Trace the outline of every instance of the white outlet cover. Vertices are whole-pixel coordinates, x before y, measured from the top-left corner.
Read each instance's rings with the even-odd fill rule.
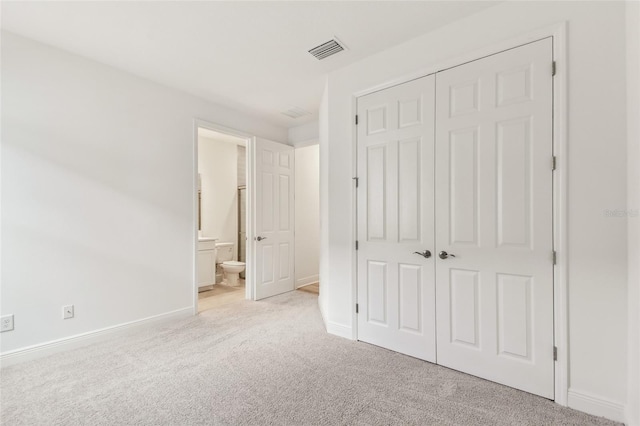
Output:
[[[74,305],[68,305],[63,307],[63,319],[69,319],[74,317]]]
[[[0,332],[2,332],[14,330],[14,315],[12,314],[10,315],[2,316],[0,319]]]

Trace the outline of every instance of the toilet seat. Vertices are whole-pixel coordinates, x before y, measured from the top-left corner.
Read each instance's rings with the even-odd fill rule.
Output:
[[[232,266],[244,266],[245,264],[244,262],[234,261],[225,261],[221,264],[223,265]]]

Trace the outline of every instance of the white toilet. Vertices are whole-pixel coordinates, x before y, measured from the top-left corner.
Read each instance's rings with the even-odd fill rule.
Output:
[[[235,286],[239,285],[239,274],[244,271],[246,266],[244,262],[233,261],[234,249],[234,243],[230,242],[216,243],[217,253],[217,257],[216,262],[217,270],[221,272],[223,276],[221,282],[231,286]],[[217,278],[216,282],[220,282]]]

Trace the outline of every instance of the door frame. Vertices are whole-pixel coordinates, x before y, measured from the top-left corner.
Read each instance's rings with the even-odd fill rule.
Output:
[[[557,349],[557,358],[554,368],[554,401],[563,406],[568,406],[569,341],[568,336],[568,164],[567,86],[568,68],[567,21],[539,29],[487,46],[472,50],[467,53],[436,64],[432,66],[378,84],[352,94],[352,117],[357,114],[357,98],[457,66],[546,38],[552,38],[552,48],[553,60],[556,64],[556,73],[553,79],[553,154],[557,159],[553,179],[553,242],[557,257],[553,273],[554,285],[553,295],[554,301],[554,344]],[[357,193],[354,185],[352,189],[352,209],[353,213],[352,254],[352,336],[353,340],[358,340],[357,315],[355,307],[357,300],[357,252],[354,247],[357,236]],[[358,176],[357,161],[357,125],[352,121],[352,165],[353,177]]]
[[[198,315],[198,285],[197,281],[198,221],[198,129],[202,128],[244,139],[246,143],[246,186],[247,194],[246,207],[247,211],[246,222],[247,241],[253,241],[254,218],[253,205],[254,194],[253,177],[253,148],[256,137],[247,133],[198,118],[193,119],[193,166],[192,187],[193,235],[192,273],[193,289],[193,315]],[[255,281],[253,272],[255,267],[255,244],[246,244],[245,294],[245,299],[254,300],[255,296]]]

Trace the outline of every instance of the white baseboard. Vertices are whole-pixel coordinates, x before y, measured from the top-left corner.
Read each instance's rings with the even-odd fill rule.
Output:
[[[300,288],[301,287],[319,282],[319,275],[313,275],[307,277],[296,279],[296,288]]]
[[[326,322],[326,328],[328,333],[351,340],[353,340],[352,332],[352,328],[344,325],[329,321],[330,322]]]
[[[354,340],[354,337],[352,333],[352,328],[347,326],[326,320],[326,314],[324,311],[322,301],[320,297],[318,299],[319,310],[327,333],[348,339],[350,340]]]
[[[597,416],[620,422],[625,422],[625,405],[596,395],[591,394],[587,392],[569,389],[568,394],[568,405],[569,407],[586,413]]]
[[[117,334],[124,333],[136,328],[165,320],[182,318],[194,315],[194,310],[191,305],[190,307],[185,308],[121,324],[63,338],[6,352],[0,354],[0,366],[5,367],[26,361],[69,350],[95,343]]]

